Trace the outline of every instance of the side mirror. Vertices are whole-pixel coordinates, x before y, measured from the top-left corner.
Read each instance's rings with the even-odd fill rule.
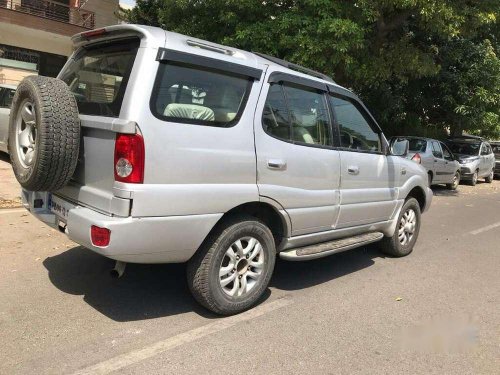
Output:
[[[391,155],[405,157],[408,155],[409,149],[409,142],[407,139],[401,138],[397,138],[397,137],[391,139],[389,147],[390,153]]]

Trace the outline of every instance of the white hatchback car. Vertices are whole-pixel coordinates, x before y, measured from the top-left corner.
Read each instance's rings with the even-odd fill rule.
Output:
[[[0,84],[0,151],[8,152],[8,134],[9,122],[10,108],[16,89],[15,85],[4,84]]]

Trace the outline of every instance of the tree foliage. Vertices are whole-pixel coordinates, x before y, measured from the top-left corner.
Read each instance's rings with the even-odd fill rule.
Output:
[[[138,0],[136,7],[129,11],[123,11],[123,16],[128,22],[152,25],[215,42],[248,50],[270,54],[329,74],[340,84],[352,89],[362,97],[388,134],[417,134],[438,136],[448,129],[455,133],[464,131],[500,138],[500,0],[494,0],[272,0],[268,1],[242,0]]]

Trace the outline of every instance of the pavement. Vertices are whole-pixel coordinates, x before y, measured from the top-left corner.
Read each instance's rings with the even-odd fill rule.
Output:
[[[278,261],[270,287],[261,303],[254,309],[234,317],[220,318],[199,307],[188,293],[183,265],[129,265],[121,280],[108,277],[114,262],[74,244],[62,234],[47,227],[22,210],[10,207],[0,210],[0,374],[193,374],[500,374],[500,180],[492,184],[480,183],[474,188],[462,184],[456,193],[437,187],[431,210],[424,215],[419,239],[413,253],[403,259],[385,257],[373,245],[309,262],[294,263]],[[4,195],[6,174],[0,159],[0,196]]]

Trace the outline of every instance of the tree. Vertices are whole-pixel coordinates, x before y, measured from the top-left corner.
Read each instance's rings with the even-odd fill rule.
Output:
[[[335,0],[284,0],[259,2],[254,0],[138,0],[136,8],[123,12],[123,17],[129,22],[153,25],[192,36],[235,47],[270,54],[329,74],[341,85],[351,88],[363,98],[388,134],[442,134],[446,128],[458,133],[463,130],[493,136],[500,136],[500,98],[499,38],[500,6],[499,0],[359,0],[355,1]]]

